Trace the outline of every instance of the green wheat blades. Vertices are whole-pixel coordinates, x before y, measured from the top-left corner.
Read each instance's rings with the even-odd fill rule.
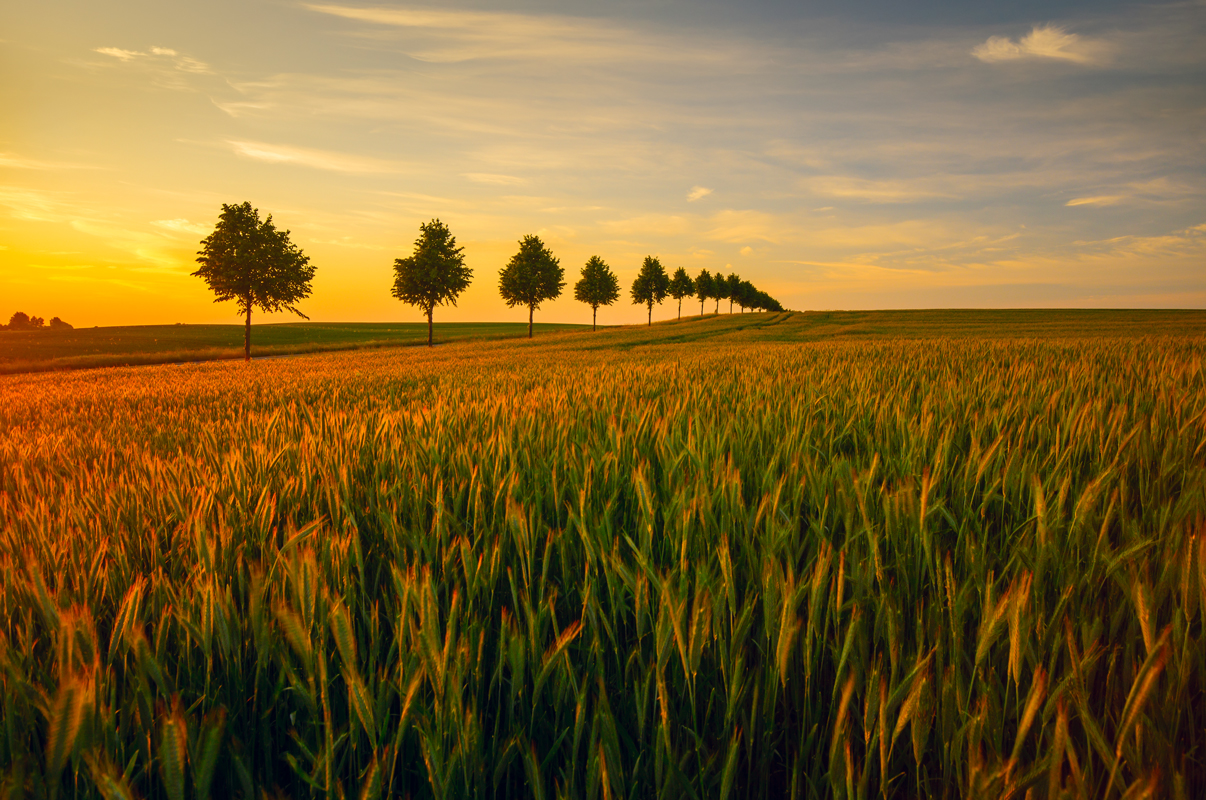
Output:
[[[681,345],[585,350],[566,344],[451,344],[432,351],[367,351],[290,360],[10,377],[0,387],[0,782],[6,797],[379,797],[446,798],[1185,797],[1206,793],[1206,390],[1201,339],[952,341]]]

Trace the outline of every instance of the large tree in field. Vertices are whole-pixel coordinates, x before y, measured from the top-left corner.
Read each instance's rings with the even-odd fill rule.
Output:
[[[597,330],[597,308],[601,305],[609,306],[619,298],[619,286],[617,278],[606,263],[597,256],[591,256],[582,269],[580,279],[574,286],[575,299],[592,306],[592,330]]]
[[[236,300],[239,312],[245,316],[244,360],[250,360],[251,344],[251,317],[253,307],[269,313],[286,310],[308,319],[294,304],[312,294],[310,285],[316,269],[298,247],[289,240],[289,230],[280,231],[274,226],[271,215],[261,222],[257,211],[248,201],[240,205],[224,204],[214,232],[204,239],[196,260],[201,266],[193,275],[204,279],[216,296],[215,302]]]
[[[701,301],[701,317],[704,313],[704,302],[712,296],[713,286],[713,280],[711,275],[707,269],[702,269],[694,282],[696,297]]]
[[[648,324],[651,325],[651,318],[652,308],[655,303],[661,303],[668,293],[670,281],[658,258],[648,255],[644,260],[641,270],[634,282],[631,289],[631,294],[634,304],[646,304],[648,308]]]
[[[536,235],[527,235],[520,242],[520,249],[500,273],[500,294],[509,307],[524,305],[529,308],[529,339],[532,335],[534,311],[542,302],[557,298],[565,284],[563,280],[564,271],[557,260]]]
[[[678,267],[670,281],[669,288],[669,294],[678,301],[678,318],[681,319],[682,298],[690,296],[694,293],[694,284],[684,268]]]
[[[436,218],[429,223],[420,225],[421,233],[415,244],[414,255],[404,259],[394,259],[395,280],[390,294],[410,305],[418,306],[426,315],[429,329],[428,345],[433,346],[433,308],[448,303],[455,305],[457,296],[468,287],[472,276],[472,270],[464,265],[463,247],[458,247],[448,228]]]

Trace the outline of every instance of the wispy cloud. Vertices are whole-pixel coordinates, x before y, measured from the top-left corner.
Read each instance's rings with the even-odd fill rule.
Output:
[[[203,235],[210,233],[213,227],[202,223],[193,223],[186,219],[180,218],[176,219],[158,220],[151,221],[151,224],[159,228],[176,233],[183,233]]]
[[[1127,198],[1121,195],[1103,195],[1075,198],[1067,201],[1065,205],[1070,207],[1083,206],[1108,206],[1117,204]]]
[[[563,63],[601,62],[622,63],[634,57],[664,63],[680,60],[688,47],[693,58],[712,61],[728,60],[733,55],[722,38],[707,47],[613,23],[603,19],[541,14],[353,6],[326,4],[306,4],[306,8],[316,12],[374,25],[395,28],[413,35],[405,50],[411,58],[434,63],[451,63],[485,59],[545,60],[552,57]]]
[[[493,185],[518,185],[526,183],[525,179],[511,175],[488,173],[462,173],[462,176],[474,183]]]
[[[1104,41],[1087,39],[1053,25],[1034,26],[1029,34],[1015,41],[1009,37],[993,36],[971,50],[973,56],[985,62],[991,63],[1024,59],[1050,59],[1068,61],[1083,64],[1093,64],[1100,63],[1108,58],[1110,49]]]
[[[687,196],[687,200],[690,202],[696,201],[713,193],[712,189],[700,186],[694,186]]]
[[[213,72],[207,64],[170,48],[152,46],[146,51],[131,50],[115,47],[105,47],[95,48],[94,52],[114,58],[126,63],[146,62],[161,65],[169,65],[174,69],[182,72],[200,74],[209,74]]]
[[[921,182],[900,180],[876,180],[864,179],[851,176],[830,175],[811,178],[804,181],[804,185],[815,195],[860,201],[871,203],[904,203],[941,198],[950,198],[956,196],[948,192],[924,187]]]
[[[45,161],[21,156],[13,153],[0,152],[0,168],[6,168],[32,170],[96,169],[93,166],[75,163]]]
[[[396,162],[330,151],[258,142],[228,140],[227,144],[240,156],[270,163],[300,165],[322,170],[345,173],[368,173],[397,172],[402,166]]]

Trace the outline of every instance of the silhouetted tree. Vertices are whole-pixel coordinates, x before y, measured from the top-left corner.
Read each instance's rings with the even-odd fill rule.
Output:
[[[634,282],[631,289],[631,294],[634,304],[648,304],[648,324],[651,325],[651,314],[654,303],[659,303],[663,301],[667,294],[670,281],[658,258],[648,255],[644,260],[641,270]]]
[[[690,296],[694,293],[694,284],[684,268],[678,267],[670,281],[669,288],[669,295],[678,300],[678,318],[681,319],[681,314],[682,298]]]
[[[713,278],[707,269],[702,269],[700,273],[694,281],[695,287],[695,293],[701,303],[701,317],[704,313],[704,302],[712,296],[713,286]]]
[[[447,303],[455,305],[457,296],[469,286],[473,271],[464,264],[463,247],[458,247],[448,228],[436,218],[429,223],[420,225],[421,235],[416,241],[413,255],[404,259],[394,259],[395,279],[391,294],[405,303],[419,307],[427,317],[429,331],[428,344],[433,345],[433,311],[435,306]]]
[[[592,306],[592,330],[597,330],[597,308],[601,305],[609,306],[619,298],[619,286],[617,278],[606,263],[597,256],[591,256],[581,270],[581,278],[574,286],[575,299]]]
[[[73,326],[56,316],[51,318],[48,324],[50,329],[55,330],[72,330]]]
[[[741,281],[738,286],[737,293],[737,302],[741,306],[743,314],[746,308],[754,309],[757,295],[757,290],[750,281]]]
[[[224,205],[214,232],[204,239],[196,260],[202,267],[191,275],[203,278],[216,296],[215,302],[236,299],[240,313],[245,314],[245,360],[250,360],[251,344],[251,318],[253,306],[270,313],[287,310],[309,320],[294,304],[312,293],[310,285],[316,269],[300,249],[289,240],[289,232],[275,229],[271,215],[261,222],[258,213],[248,201],[240,205]]]
[[[738,292],[741,281],[738,275],[730,273],[725,281],[724,292],[721,299],[728,299],[730,303],[730,315],[732,312],[732,308]]]
[[[534,311],[543,301],[557,298],[565,284],[563,280],[564,270],[559,266],[559,262],[536,235],[527,235],[520,242],[520,249],[500,273],[500,294],[509,307],[525,304],[529,309],[529,339],[532,335]]]
[[[26,330],[34,327],[31,317],[24,312],[18,311],[11,316],[7,326],[11,330]]]

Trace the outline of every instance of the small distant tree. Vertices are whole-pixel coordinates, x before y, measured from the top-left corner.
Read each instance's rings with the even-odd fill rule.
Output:
[[[31,319],[28,314],[18,311],[11,316],[7,326],[11,330],[23,330],[31,328]]]
[[[196,260],[202,266],[191,275],[203,278],[216,296],[215,302],[236,300],[239,312],[245,316],[245,360],[250,360],[252,309],[256,307],[267,313],[287,310],[305,319],[310,319],[294,305],[311,294],[310,284],[316,269],[302,251],[289,240],[289,230],[280,231],[274,226],[271,215],[261,222],[257,211],[248,201],[240,205],[224,204],[214,232],[204,239]]]
[[[694,283],[684,268],[678,267],[670,281],[669,288],[669,294],[678,301],[678,317],[681,321],[681,316],[682,298],[691,296],[694,292]]]
[[[617,278],[606,263],[597,256],[591,256],[582,269],[580,279],[574,286],[575,299],[592,306],[592,330],[597,330],[597,309],[600,305],[609,306],[619,298],[619,286]]]
[[[395,279],[391,294],[405,303],[419,307],[427,317],[429,331],[428,346],[433,345],[433,311],[435,306],[447,303],[456,304],[456,298],[469,286],[473,271],[464,265],[463,247],[457,247],[455,238],[439,219],[434,219],[429,223],[420,225],[421,234],[415,243],[414,255],[404,259],[394,259]]]
[[[713,286],[713,280],[711,275],[707,269],[702,269],[700,273],[695,280],[695,291],[696,297],[701,301],[701,317],[704,313],[704,302],[712,296]]]
[[[63,331],[68,330],[72,330],[73,326],[55,315],[49,322],[49,328],[53,330],[59,330]]]
[[[499,293],[509,307],[524,305],[529,308],[529,339],[533,334],[534,311],[544,301],[558,298],[565,284],[563,280],[564,269],[559,266],[559,262],[536,235],[529,235],[520,240],[520,249],[500,273]]]
[[[641,270],[634,282],[631,289],[631,294],[634,304],[646,304],[648,308],[648,324],[651,325],[651,318],[652,308],[655,303],[661,303],[665,298],[669,289],[670,281],[658,258],[648,255],[644,260]]]

